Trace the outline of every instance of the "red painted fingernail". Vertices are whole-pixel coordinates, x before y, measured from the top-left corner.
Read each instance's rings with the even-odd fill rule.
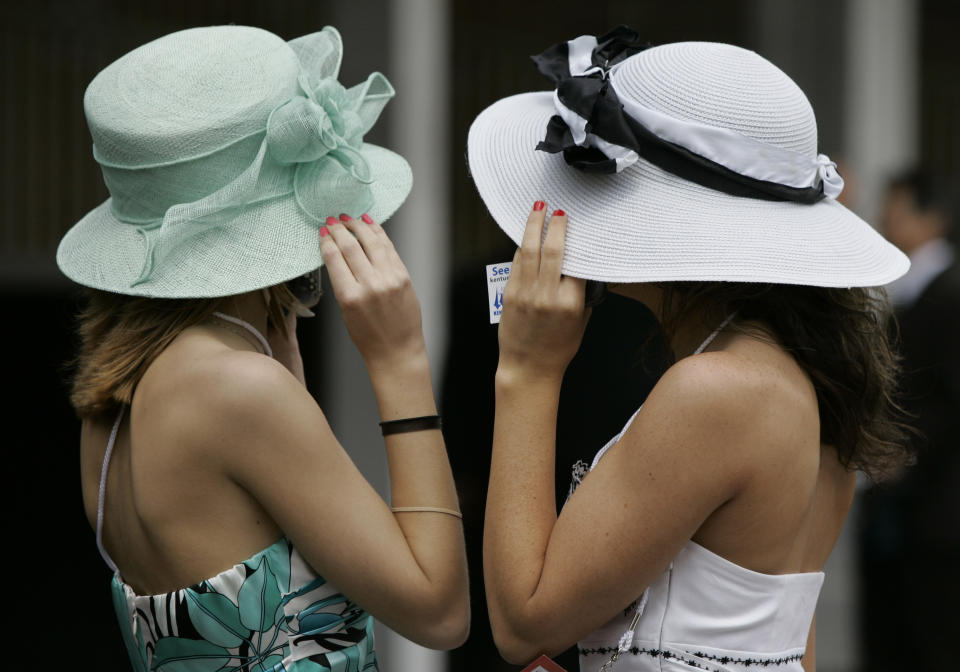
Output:
[[[374,221],[367,213],[363,213],[365,214],[362,214],[361,219],[366,223],[371,225],[375,222]]]
[[[566,214],[563,210],[559,209],[558,209],[554,211],[553,216],[563,216]]]
[[[326,219],[326,224],[329,225],[336,224],[340,222],[335,218],[331,216]]]
[[[326,236],[330,234],[326,226],[322,226],[321,228],[320,226],[319,233],[321,238]]]
[[[338,218],[343,222],[347,222],[351,220],[352,219],[349,215],[341,213]]]
[[[544,209],[545,207],[545,202],[540,200],[539,200],[534,203],[533,210],[535,211],[539,211]]]

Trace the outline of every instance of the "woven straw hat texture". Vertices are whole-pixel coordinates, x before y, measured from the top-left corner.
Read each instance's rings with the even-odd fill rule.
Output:
[[[551,91],[515,95],[496,102],[481,113],[471,127],[468,140],[470,170],[484,203],[499,226],[519,245],[532,203],[539,198],[569,214],[563,272],[569,276],[614,282],[703,281],[763,282],[835,287],[884,285],[906,272],[910,261],[860,218],[830,197],[811,205],[736,197],[690,182],[657,167],[643,159],[617,174],[586,174],[568,165],[560,155],[535,150],[555,110]],[[726,44],[687,42],[649,48],[620,63],[611,76],[620,96],[676,118],[728,129],[764,143],[817,157],[817,129],[813,110],[802,92],[788,76],[754,52]]]
[[[217,26],[179,31],[137,48],[105,68],[89,85],[84,101],[88,123],[111,198],[87,214],[63,238],[56,258],[63,273],[80,284],[116,293],[169,298],[210,297],[237,294],[282,282],[322,266],[318,231],[324,217],[344,212],[357,216],[366,211],[382,223],[403,203],[413,183],[410,168],[401,156],[361,140],[394,90],[377,72],[361,85],[346,90],[336,82],[342,50],[340,35],[331,27],[288,43],[268,31],[244,26]]]

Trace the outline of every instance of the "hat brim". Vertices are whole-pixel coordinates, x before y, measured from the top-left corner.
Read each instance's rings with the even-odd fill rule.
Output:
[[[830,197],[811,205],[736,197],[695,184],[660,169],[643,159],[617,174],[587,174],[568,165],[561,155],[535,150],[555,112],[551,92],[533,92],[505,98],[488,107],[473,121],[468,138],[469,168],[479,192],[493,219],[519,246],[533,201],[545,200],[549,209],[562,208],[568,216],[563,272],[568,276],[612,282],[698,281],[760,282],[831,287],[877,286],[888,283],[907,272],[910,260],[864,221]]]
[[[319,268],[323,262],[319,248],[319,228],[322,224],[303,212],[296,204],[292,194],[252,205],[227,224],[201,232],[173,250],[147,281],[137,285],[132,284],[140,275],[146,250],[144,238],[136,226],[122,222],[113,215],[109,199],[90,212],[69,230],[57,250],[57,263],[64,274],[81,285],[114,293],[159,298],[208,298],[238,294],[274,285]],[[366,144],[360,149],[372,170],[374,204],[369,213],[378,222],[385,222],[402,204],[412,188],[412,171],[402,156],[376,145]],[[336,216],[344,211],[342,204],[331,203],[329,215]]]

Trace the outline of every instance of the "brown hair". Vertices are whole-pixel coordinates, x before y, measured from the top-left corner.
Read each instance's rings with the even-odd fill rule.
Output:
[[[699,314],[705,327],[715,325],[727,315],[737,312],[732,328],[747,331],[737,322],[756,321],[763,325],[767,336],[775,340],[792,355],[811,379],[817,395],[821,427],[821,442],[834,447],[842,464],[849,469],[861,469],[873,480],[880,480],[897,472],[911,457],[905,444],[910,430],[903,422],[904,414],[895,399],[899,371],[899,357],[892,342],[896,336],[892,311],[884,290],[859,288],[844,289],[772,284],[709,282],[677,282],[658,285],[664,290],[662,310],[664,330],[668,337],[685,321]]]
[[[102,416],[114,412],[121,404],[129,404],[137,385],[152,362],[184,330],[201,322],[223,306],[229,297],[202,299],[166,299],[130,296],[84,288],[86,304],[78,315],[79,353],[69,364],[74,371],[71,383],[70,401],[80,419]],[[268,322],[286,333],[285,311],[298,309],[299,303],[284,283],[268,288],[271,299],[268,311]]]

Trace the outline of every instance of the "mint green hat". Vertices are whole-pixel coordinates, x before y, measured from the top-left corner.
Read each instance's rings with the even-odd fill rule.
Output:
[[[322,266],[318,230],[328,216],[345,213],[358,218],[364,211],[382,223],[403,203],[412,186],[411,168],[400,155],[362,141],[395,91],[383,75],[374,72],[364,82],[346,90],[337,80],[342,52],[342,38],[333,27],[287,42],[265,30],[242,26],[219,26],[185,30],[161,37],[126,54],[99,73],[86,90],[83,106],[110,198],[79,221],[64,235],[57,252],[58,267],[78,284],[115,293],[162,298],[216,297],[237,294],[280,283]]]

